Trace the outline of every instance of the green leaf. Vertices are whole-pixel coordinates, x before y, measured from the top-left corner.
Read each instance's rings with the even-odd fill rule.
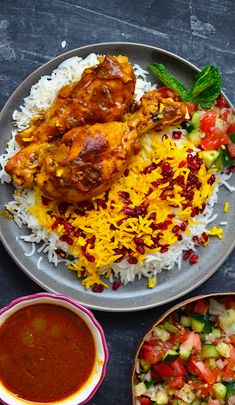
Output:
[[[152,63],[154,64],[149,64],[149,66],[154,73],[163,84],[171,89],[185,101],[187,97],[187,91],[185,87],[182,83],[169,73],[165,66],[161,64]]]
[[[234,143],[235,145],[235,133],[231,133],[230,132],[229,137],[233,144]]]
[[[216,98],[220,95],[222,82],[221,77],[221,73],[216,67],[211,65],[206,65],[201,71],[197,73],[196,77],[196,81],[192,87],[188,94],[188,100],[195,102],[204,104],[211,103],[216,100]]]
[[[225,383],[227,390],[226,396],[225,400],[226,398],[226,404],[230,396],[233,396],[231,395],[235,394],[235,383],[232,382],[230,383],[231,382],[227,383],[225,381],[224,385]]]

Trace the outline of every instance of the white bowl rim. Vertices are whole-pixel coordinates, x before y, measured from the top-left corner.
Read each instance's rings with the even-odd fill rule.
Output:
[[[106,374],[107,365],[109,357],[109,353],[104,332],[103,329],[91,311],[73,299],[67,296],[60,294],[49,293],[43,292],[39,292],[41,293],[37,293],[19,297],[15,299],[5,306],[0,309],[0,316],[7,312],[7,311],[11,309],[18,304],[25,302],[26,303],[34,300],[40,298],[48,298],[58,302],[65,302],[75,307],[80,311],[84,313],[89,317],[91,322],[98,331],[100,335],[104,354],[104,358],[101,372],[98,383],[96,385],[87,397],[83,401],[78,403],[77,405],[82,405],[88,402],[94,395],[103,381]],[[0,397],[1,402],[5,405],[10,405],[14,404],[4,402]],[[66,398],[63,400],[61,400],[61,404],[66,403]],[[91,330],[92,335],[94,336]],[[34,404],[37,405],[37,402]]]

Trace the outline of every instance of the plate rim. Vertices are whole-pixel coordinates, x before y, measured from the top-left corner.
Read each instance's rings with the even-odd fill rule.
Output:
[[[148,48],[149,49],[171,57],[186,65],[195,71],[201,71],[198,67],[189,61],[178,55],[172,52],[162,48],[147,44],[135,42],[123,42],[115,41],[113,42],[103,42],[85,45],[81,47],[75,48],[58,55],[44,63],[32,72],[20,83],[10,96],[4,105],[0,113],[0,121],[11,104],[11,103],[25,85],[29,81],[42,69],[53,63],[58,62],[57,66],[65,60],[84,50],[89,51],[90,48],[105,46],[111,47],[114,46],[124,46]],[[81,302],[82,305],[91,309],[107,312],[115,312],[119,313],[124,312],[133,312],[145,310],[167,304],[184,296],[197,288],[210,278],[222,265],[235,247],[235,238],[229,247],[216,264],[201,278],[195,283],[182,292],[179,292],[170,298],[163,299],[159,302],[155,303],[137,305],[130,308],[128,307],[111,307],[89,303],[89,304]],[[37,275],[32,274],[28,268],[12,250],[10,244],[7,243],[4,237],[2,228],[0,224],[0,240],[10,256],[20,269],[35,283],[46,291],[61,295],[63,293],[52,287],[48,287],[46,283],[40,280],[38,280]],[[229,99],[223,92],[221,92],[226,99],[230,106],[234,109],[232,102]],[[79,291],[77,301],[79,302]]]

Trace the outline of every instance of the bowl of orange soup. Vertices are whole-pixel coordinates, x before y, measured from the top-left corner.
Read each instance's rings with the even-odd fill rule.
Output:
[[[46,293],[39,293],[16,299],[7,306],[0,310],[0,402],[9,405],[46,404],[55,405],[74,405],[83,404],[90,400],[104,379],[108,357],[108,350],[103,330],[90,311],[68,297]]]

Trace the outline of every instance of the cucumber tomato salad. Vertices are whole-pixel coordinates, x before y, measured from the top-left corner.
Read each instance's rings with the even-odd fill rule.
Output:
[[[189,304],[170,314],[162,323],[157,325],[147,334],[139,351],[136,367],[135,384],[134,391],[137,405],[184,405],[188,404],[197,405],[218,405],[222,404],[235,405],[235,296],[224,296],[219,298],[202,299]]]

